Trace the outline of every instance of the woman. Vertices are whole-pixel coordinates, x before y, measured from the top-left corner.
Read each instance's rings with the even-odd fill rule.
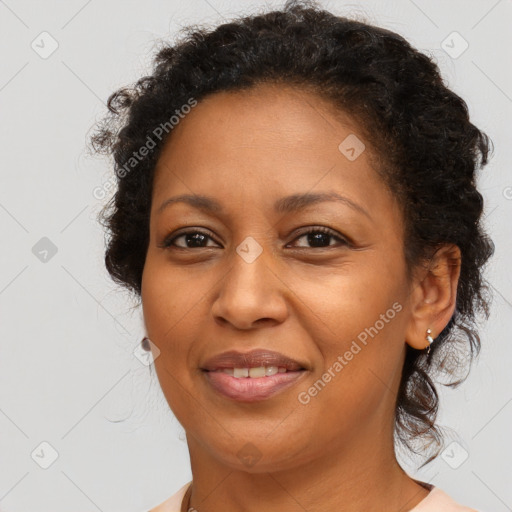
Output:
[[[118,189],[103,218],[110,235],[105,261],[111,276],[141,299],[147,333],[143,346],[152,352],[158,377],[169,406],[186,431],[193,480],[152,511],[318,510],[422,512],[470,511],[438,488],[410,477],[396,461],[395,442],[412,449],[420,440],[426,464],[438,455],[442,441],[435,422],[439,400],[432,380],[438,372],[449,373],[481,347],[474,323],[478,312],[489,314],[482,269],[494,249],[480,222],[484,201],[475,186],[475,171],[486,164],[491,141],[469,121],[466,103],[444,85],[436,65],[393,32],[330,14],[311,3],[288,2],[282,10],[245,18],[208,30],[192,29],[178,44],[164,46],[156,56],[154,73],[110,96],[109,114],[92,138],[94,148],[114,156]]]

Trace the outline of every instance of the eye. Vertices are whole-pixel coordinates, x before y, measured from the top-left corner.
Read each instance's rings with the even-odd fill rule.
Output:
[[[330,247],[337,244],[330,244],[331,239],[335,239],[339,241],[342,245],[346,246],[350,245],[349,242],[342,237],[337,233],[329,228],[321,227],[313,227],[303,233],[294,240],[298,240],[305,238],[306,243],[312,244],[310,247],[304,245],[300,245],[297,247],[313,248],[321,248]]]
[[[207,233],[198,229],[182,232],[179,234],[166,238],[158,247],[165,248],[172,248],[186,249],[215,247],[218,243]],[[305,239],[305,243],[311,246],[301,244],[295,247],[307,248],[323,248],[335,246],[336,244],[329,243],[334,239],[339,242],[337,245],[347,246],[351,244],[336,232],[328,228],[322,227],[312,227],[295,238],[295,240]],[[213,241],[214,245],[208,245],[208,241]],[[182,242],[177,243],[178,239]],[[287,247],[291,246],[288,243]]]
[[[213,239],[208,233],[198,230],[191,230],[166,238],[163,242],[159,247],[163,248],[176,247],[182,249],[199,248],[212,247],[203,244],[209,240],[211,240],[216,243]],[[177,244],[176,241],[180,240],[181,239],[184,241],[180,244]]]

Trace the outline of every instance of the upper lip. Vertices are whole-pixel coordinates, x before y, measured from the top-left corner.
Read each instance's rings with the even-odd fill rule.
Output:
[[[203,370],[212,371],[225,368],[251,368],[265,366],[272,366],[283,367],[290,371],[305,369],[305,365],[281,353],[264,349],[254,349],[247,352],[241,352],[234,350],[227,351],[219,354],[207,360],[201,367]]]

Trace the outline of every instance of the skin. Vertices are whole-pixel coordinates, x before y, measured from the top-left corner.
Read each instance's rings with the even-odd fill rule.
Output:
[[[150,222],[150,238],[142,281],[142,305],[148,336],[161,352],[154,362],[162,389],[171,409],[186,431],[193,478],[190,506],[201,512],[230,511],[409,511],[428,495],[428,491],[404,472],[396,460],[393,443],[394,409],[407,343],[420,350],[427,346],[426,329],[431,328],[434,338],[448,322],[454,311],[461,256],[456,246],[441,246],[428,267],[420,265],[409,283],[406,276],[402,218],[398,203],[371,166],[370,143],[357,159],[351,162],[337,147],[351,133],[365,140],[356,122],[310,92],[290,87],[266,85],[240,92],[217,93],[204,99],[175,127],[162,152],[155,173]],[[255,348],[276,350],[307,364],[308,370],[296,385],[269,399],[243,404],[222,396],[210,387],[199,367],[210,357],[230,349],[247,350]],[[403,308],[343,367],[330,382],[305,405],[298,402],[298,394],[308,390],[350,347],[364,329],[374,325],[397,301]],[[338,201],[322,202],[288,214],[273,211],[275,200],[295,193],[335,192],[358,204],[367,214]],[[202,194],[221,202],[223,212],[207,213],[182,202],[157,210],[166,199],[181,194]],[[208,233],[202,244],[186,243],[185,236],[175,240],[175,247],[161,248],[163,241],[184,228]],[[235,250],[250,235],[262,247],[262,253],[249,264]],[[331,228],[334,237],[324,236],[316,246],[303,234],[310,226]],[[260,459],[250,466],[236,454],[249,443],[253,444]],[[335,237],[348,238],[348,245]]]

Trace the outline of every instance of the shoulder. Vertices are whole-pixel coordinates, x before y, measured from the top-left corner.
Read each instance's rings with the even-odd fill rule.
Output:
[[[183,498],[188,488],[191,483],[191,481],[181,487],[178,491],[163,502],[148,511],[150,512],[180,512]]]
[[[458,503],[439,487],[433,487],[427,496],[409,512],[483,512]],[[192,482],[190,481],[181,487],[178,491],[163,502],[151,509],[149,512],[180,512],[183,498],[188,488]]]
[[[409,512],[481,512],[458,503],[439,487],[433,487],[427,496]]]

